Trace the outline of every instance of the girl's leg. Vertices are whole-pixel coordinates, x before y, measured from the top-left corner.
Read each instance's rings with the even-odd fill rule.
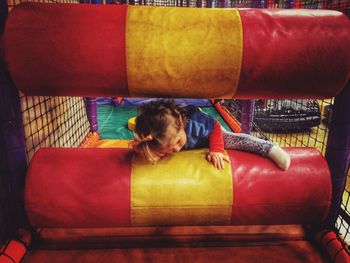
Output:
[[[240,133],[233,133],[223,130],[224,145],[226,149],[230,149],[246,151],[255,153],[269,158],[277,164],[281,169],[286,170],[289,168],[290,162],[290,158],[288,154],[280,147],[276,145],[269,141],[264,140],[251,135]]]

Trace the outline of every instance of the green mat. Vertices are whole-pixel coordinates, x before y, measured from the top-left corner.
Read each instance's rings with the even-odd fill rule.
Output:
[[[102,105],[97,106],[98,116],[98,129],[101,139],[108,139],[129,140],[133,140],[133,132],[128,129],[127,126],[128,119],[137,115],[137,106],[122,106]],[[203,107],[202,110],[213,117],[218,120],[225,129],[230,130],[230,129],[222,118],[218,113],[214,107]]]

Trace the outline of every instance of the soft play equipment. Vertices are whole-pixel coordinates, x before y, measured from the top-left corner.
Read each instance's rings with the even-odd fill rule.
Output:
[[[28,170],[25,195],[27,213],[33,227],[108,227],[131,226],[177,225],[273,224],[315,223],[323,220],[327,214],[331,199],[331,184],[328,167],[320,153],[316,149],[286,148],[292,159],[292,165],[287,172],[280,170],[268,159],[244,152],[227,151],[232,163],[223,171],[216,169],[205,160],[206,149],[188,151],[184,151],[162,160],[156,165],[146,163],[133,157],[129,149],[62,149],[48,148],[39,150],[35,155]]]
[[[128,129],[133,131],[135,128],[136,122],[135,124],[136,117],[131,117],[133,118],[129,118],[128,121]]]
[[[42,5],[35,3],[27,3],[17,7],[9,16],[3,38],[4,58],[15,85],[27,95],[53,95],[110,97],[125,96],[145,97],[248,98],[318,98],[335,96],[343,87],[349,74],[350,62],[349,46],[350,38],[350,20],[340,12],[327,10],[279,10],[257,9],[200,9],[128,6],[105,6],[73,5],[68,7],[61,4]],[[86,27],[91,23],[94,27]]]
[[[341,92],[350,72],[350,24],[347,17],[335,11],[299,10],[218,9],[194,9],[129,6],[105,6],[42,4],[27,3],[19,6],[9,16],[3,34],[2,50],[4,61],[15,86],[26,94],[37,95],[81,96],[130,96],[272,98],[315,98],[332,97]],[[77,232],[88,238],[101,237],[95,233],[122,233],[124,228],[135,236],[149,227],[155,227],[150,235],[154,239],[168,229],[163,226],[236,225],[305,224],[309,226],[322,225],[333,203],[330,164],[315,148],[285,148],[291,157],[291,165],[288,171],[282,171],[270,160],[250,153],[226,150],[231,162],[224,170],[217,170],[205,160],[206,149],[183,151],[163,159],[155,166],[136,158],[130,149],[84,149],[42,148],[35,153],[27,170],[24,195],[24,202],[27,218],[38,239],[62,233],[68,238],[74,239]],[[294,243],[283,251],[293,238],[289,232],[282,246],[275,246],[276,254],[261,248],[252,262],[258,262],[260,254],[262,262],[282,262],[279,257],[269,258],[268,254],[288,256],[306,244],[298,237],[298,248]],[[321,262],[320,258],[297,256],[296,262]],[[231,257],[238,253],[230,246],[224,256]],[[202,248],[191,253],[197,257],[206,255]],[[40,262],[35,256],[41,257],[39,251],[30,262]],[[186,239],[186,233],[181,233],[179,240]],[[202,260],[219,259],[212,255]],[[197,239],[209,236],[193,234]],[[166,250],[157,250],[158,257]],[[95,26],[86,27],[87,22]]]
[[[23,229],[19,229],[18,232],[17,237],[16,239],[8,240],[3,244],[0,245],[0,263],[17,263],[21,262],[21,261],[24,256],[31,241],[31,237],[30,233]]]

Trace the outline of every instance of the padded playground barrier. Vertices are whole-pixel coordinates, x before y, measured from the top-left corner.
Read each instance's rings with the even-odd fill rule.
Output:
[[[18,7],[9,15],[2,39],[2,55],[15,86],[29,95],[92,96],[120,96],[274,98],[313,98],[332,97],[339,93],[350,73],[350,23],[344,15],[336,11],[296,10],[158,8],[153,7],[40,4],[28,3]],[[309,148],[286,148],[292,159],[290,170],[282,172],[269,160],[246,152],[227,151],[232,163],[223,172],[213,168],[204,158],[205,150],[184,151],[163,160],[155,166],[138,161],[128,149],[71,149],[49,148],[36,152],[27,171],[24,200],[29,221],[42,241],[70,243],[72,247],[79,243],[92,243],[95,247],[106,236],[105,241],[138,239],[143,246],[150,238],[159,241],[158,236],[172,229],[166,239],[205,241],[212,238],[209,234],[214,234],[214,241],[223,238],[210,225],[203,231],[197,231],[198,225],[294,224],[315,224],[323,222],[329,210],[332,195],[330,172],[325,160],[317,150]],[[280,231],[275,231],[270,235],[258,228],[253,237],[247,236],[255,245],[257,240],[262,241],[258,253],[249,246],[219,248],[223,254],[215,254],[206,249],[192,250],[188,262],[198,260],[199,255],[208,262],[229,257],[229,261],[245,262],[241,255],[245,253],[254,261],[258,258],[265,262],[323,262],[319,256],[309,258],[316,250],[308,245],[300,225],[297,237],[288,228],[282,236]],[[98,258],[90,255],[113,253],[126,254],[123,250],[87,251],[34,251],[25,262],[67,261],[67,256],[77,262],[91,262]],[[337,245],[323,246],[339,262],[349,261],[347,251]],[[242,241],[242,234],[253,227],[238,226],[240,231],[233,231],[225,239]],[[152,255],[147,250],[144,259],[163,253],[161,262],[169,260],[169,253],[157,249]],[[280,246],[268,246],[270,240],[282,241]],[[182,228],[177,225],[195,225]],[[219,230],[226,236],[226,230]],[[113,254],[114,261],[119,257]]]
[[[10,13],[5,27],[2,44],[5,61],[16,87],[28,95],[105,96],[130,96],[218,98],[318,98],[335,96],[343,87],[349,75],[350,67],[350,20],[340,12],[327,10],[279,10],[257,9],[208,9],[133,6],[119,5],[78,5],[26,3],[17,7]]]
[[[36,228],[48,227],[61,228],[86,228],[132,226],[183,225],[223,225],[316,223],[322,221],[327,214],[331,200],[331,180],[327,164],[319,152],[311,148],[286,148],[292,159],[291,167],[285,172],[280,170],[268,159],[250,153],[235,151],[227,151],[232,163],[222,171],[215,168],[204,159],[206,150],[202,149],[181,152],[160,161],[157,165],[147,164],[133,156],[129,149],[79,149],[45,148],[39,150],[32,160],[27,174],[25,190],[25,204],[30,223]]]

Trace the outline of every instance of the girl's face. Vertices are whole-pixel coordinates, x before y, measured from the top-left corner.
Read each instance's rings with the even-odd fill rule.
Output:
[[[169,126],[166,133],[167,135],[165,139],[166,142],[162,148],[155,152],[156,156],[162,157],[168,154],[169,154],[180,151],[184,146],[185,145],[187,140],[186,135],[184,128],[179,129],[173,125],[169,125]]]

